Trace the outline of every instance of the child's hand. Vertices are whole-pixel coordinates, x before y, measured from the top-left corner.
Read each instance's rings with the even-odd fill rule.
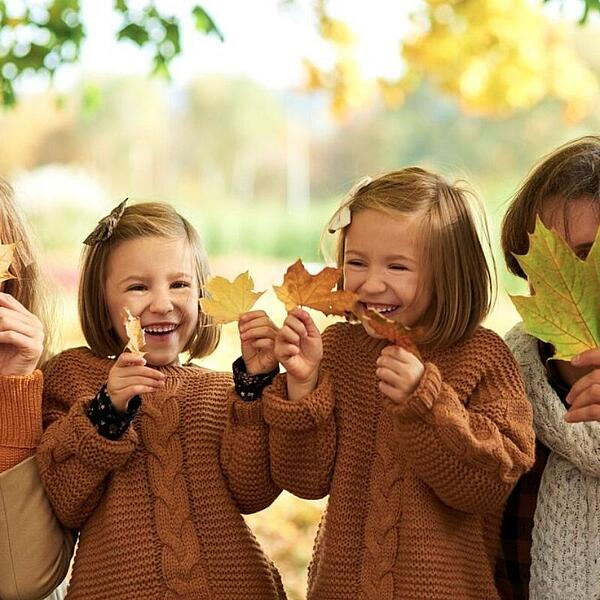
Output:
[[[264,311],[258,310],[246,313],[240,316],[238,327],[240,335],[242,355],[246,366],[247,372],[254,375],[268,373],[277,367],[278,362],[274,353],[275,337],[278,329]]]
[[[570,422],[593,421],[600,421],[600,348],[590,350],[586,351],[572,359],[571,363],[578,368],[593,367],[590,371],[581,377],[571,388],[565,400],[570,404],[570,408],[565,416],[565,420]]]
[[[150,393],[162,388],[164,384],[164,374],[152,368],[146,366],[146,361],[143,357],[124,351],[118,358],[108,374],[107,391],[112,403],[117,410],[123,412],[127,409],[128,402],[135,396],[144,393]]]
[[[275,340],[275,356],[287,371],[287,378],[288,396],[290,400],[299,400],[306,396],[316,387],[319,367],[323,354],[322,342],[320,333],[309,314],[299,307],[289,312],[282,327],[277,334]]]
[[[377,361],[376,374],[379,380],[379,388],[384,395],[396,402],[404,402],[415,392],[424,372],[424,365],[414,354],[398,346],[387,346],[382,351]]]
[[[0,292],[0,375],[27,375],[34,372],[43,350],[44,336],[43,327],[39,319],[33,314],[24,308],[22,304],[9,294]]]

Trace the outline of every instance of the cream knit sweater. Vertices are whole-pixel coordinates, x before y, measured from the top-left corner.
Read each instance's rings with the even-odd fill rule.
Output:
[[[545,369],[539,356],[537,339],[527,334],[520,323],[507,334],[506,340],[521,368],[528,396],[533,408],[534,427],[539,440],[551,450],[541,481],[534,519],[530,589],[530,600],[599,600],[600,594],[600,423],[567,423],[564,419],[566,408],[548,382]]]

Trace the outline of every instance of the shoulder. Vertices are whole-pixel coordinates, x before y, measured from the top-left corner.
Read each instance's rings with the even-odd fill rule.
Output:
[[[114,360],[95,356],[88,347],[78,347],[66,350],[54,356],[43,365],[42,369],[44,377],[44,394],[51,392],[54,388],[70,386],[76,387],[80,383],[89,382],[93,389],[105,382],[108,372]]]

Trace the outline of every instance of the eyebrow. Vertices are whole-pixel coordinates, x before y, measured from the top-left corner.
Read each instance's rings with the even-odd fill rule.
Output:
[[[416,260],[412,257],[400,254],[393,254],[385,257],[385,259],[389,261],[400,260],[406,260],[412,261]],[[346,249],[344,254],[354,254],[360,256],[364,254],[359,251],[350,249]]]
[[[121,285],[129,281],[146,281],[149,277],[133,274],[126,277],[119,281],[118,284]],[[183,272],[179,272],[168,275],[168,279],[193,279],[193,275]]]

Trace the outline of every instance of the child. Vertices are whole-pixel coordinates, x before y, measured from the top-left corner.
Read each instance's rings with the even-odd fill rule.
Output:
[[[308,314],[299,308],[290,312],[275,340],[275,354],[288,372],[263,393],[264,415],[271,428],[271,465],[274,482],[301,497],[316,498],[330,494],[327,510],[321,522],[309,570],[308,599],[436,600],[498,598],[493,576],[503,504],[517,479],[533,463],[533,435],[530,412],[516,364],[499,336],[479,326],[489,307],[491,277],[468,207],[466,190],[420,168],[408,168],[382,176],[354,191],[329,224],[339,228],[336,259],[343,270],[343,288],[359,294],[359,312],[368,308],[420,331],[421,358],[379,337],[367,325],[339,323],[327,328],[322,337]]]
[[[533,470],[520,480],[508,501],[502,528],[503,559],[500,564],[498,581],[505,598],[594,600],[600,597],[600,457],[600,426],[596,423],[573,424],[578,421],[599,419],[600,352],[592,349],[569,362],[549,360],[554,352],[552,346],[527,334],[520,323],[507,334],[506,340],[521,368],[533,412],[536,435],[536,461]],[[600,136],[587,136],[562,146],[541,161],[528,176],[510,204],[502,226],[502,246],[509,270],[520,277],[527,278],[513,255],[527,254],[529,244],[528,233],[532,232],[538,215],[547,227],[555,229],[581,259],[586,257],[596,236],[600,219]]]
[[[42,434],[41,404],[42,394],[42,374],[37,368],[46,354],[48,347],[44,335],[45,312],[40,291],[41,279],[26,229],[17,211],[12,189],[8,183],[0,178],[0,243],[6,245],[16,243],[9,273],[15,277],[0,283],[0,599],[41,597],[51,592],[66,576],[73,548],[73,536],[56,521],[43,490],[33,456]],[[61,597],[59,590],[52,598]]]
[[[257,511],[270,504],[280,491],[270,481],[266,436],[260,426],[246,418],[243,405],[235,412],[236,425],[247,431],[248,447],[221,447],[227,412],[226,397],[233,394],[230,375],[208,371],[192,364],[179,364],[179,353],[187,351],[192,358],[208,355],[217,345],[220,330],[198,308],[198,299],[209,271],[197,232],[171,206],[160,203],[142,203],[125,208],[124,202],[86,239],[79,296],[81,326],[90,348],[77,348],[60,353],[45,367],[44,416],[46,429],[37,455],[44,484],[59,517],[67,525],[81,531],[67,598],[88,600],[112,598],[145,599],[284,599],[278,572],[262,552],[239,512]],[[262,311],[246,317],[242,348],[249,374],[276,366],[272,348],[275,329]],[[140,318],[146,340],[144,357],[123,350],[128,341],[124,320],[124,308]],[[236,387],[245,396],[244,385],[256,384],[248,374]],[[246,461],[250,451],[265,458],[261,461]]]

